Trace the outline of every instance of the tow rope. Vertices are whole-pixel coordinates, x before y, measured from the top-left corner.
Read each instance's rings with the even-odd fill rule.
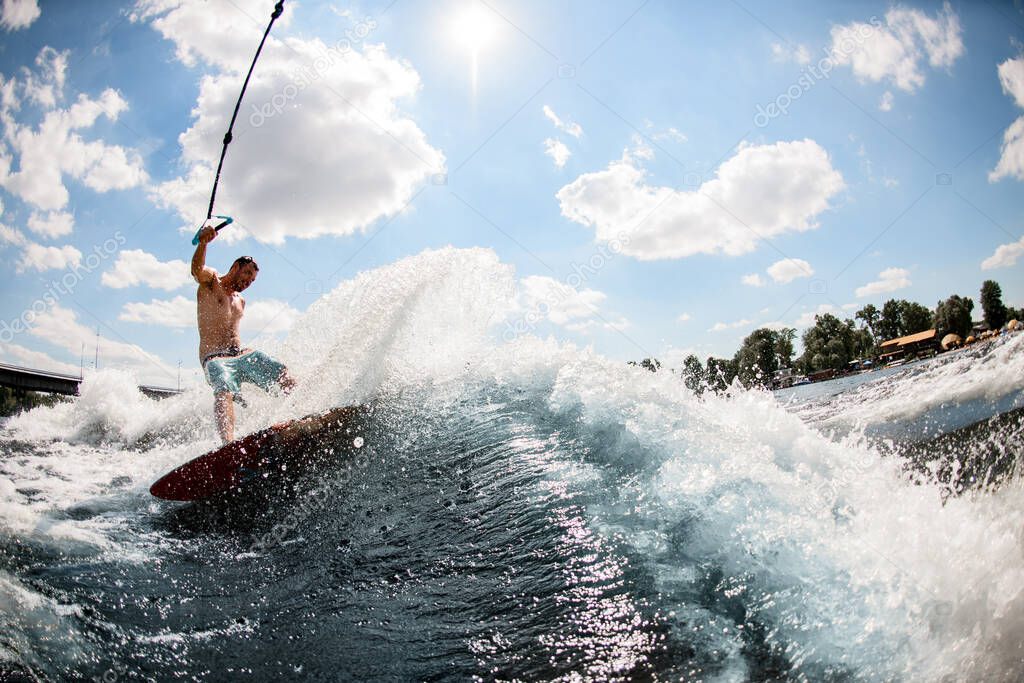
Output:
[[[211,193],[207,216],[203,225],[213,217],[216,194],[228,147],[233,139],[232,130],[238,115],[243,98],[258,59],[274,23],[283,13],[284,0],[277,0],[269,22],[257,49],[244,81],[231,118],[228,129],[223,139],[223,145]],[[217,231],[233,223],[233,218],[219,215],[215,217],[225,219],[213,228]],[[198,236],[203,227],[201,225],[193,240],[193,244],[198,244]]]

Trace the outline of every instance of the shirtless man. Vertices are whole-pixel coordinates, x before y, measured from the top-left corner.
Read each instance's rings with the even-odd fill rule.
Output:
[[[244,313],[245,301],[240,295],[257,277],[258,267],[252,257],[244,256],[236,259],[226,274],[222,276],[205,264],[207,246],[217,235],[213,227],[207,226],[200,231],[198,246],[192,258],[191,273],[198,283],[197,300],[198,325],[200,338],[199,354],[206,378],[213,389],[215,397],[215,414],[220,435],[225,444],[233,441],[234,417],[233,398],[240,394],[240,384],[245,381],[255,384],[266,390],[277,384],[287,393],[296,385],[285,366],[260,351],[241,347],[239,324]]]

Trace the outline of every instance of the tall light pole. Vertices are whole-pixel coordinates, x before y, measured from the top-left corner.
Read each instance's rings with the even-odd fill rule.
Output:
[[[180,377],[182,361],[179,359],[177,363],[178,374],[177,375],[177,389],[180,394],[181,388]]]

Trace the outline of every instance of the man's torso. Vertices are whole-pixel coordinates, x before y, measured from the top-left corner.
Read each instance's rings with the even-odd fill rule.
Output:
[[[244,300],[239,293],[230,291],[223,286],[218,277],[210,286],[202,285],[197,290],[197,319],[200,338],[199,351],[200,361],[209,353],[240,346],[239,324],[244,312]]]

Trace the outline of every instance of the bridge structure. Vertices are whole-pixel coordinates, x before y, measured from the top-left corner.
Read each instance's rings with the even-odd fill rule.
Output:
[[[0,364],[0,386],[5,386],[11,388],[17,393],[22,393],[30,391],[74,396],[78,395],[82,377],[78,376],[4,364]],[[147,385],[140,385],[139,390],[149,397],[158,399],[181,393],[180,390]]]

